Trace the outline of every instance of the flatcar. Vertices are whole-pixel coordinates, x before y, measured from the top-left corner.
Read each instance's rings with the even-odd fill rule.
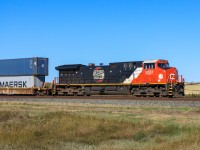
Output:
[[[55,95],[87,95],[87,96],[99,94],[102,95],[127,95],[140,96],[147,97],[145,96],[160,97],[175,97],[184,96],[184,78],[178,74],[178,70],[174,67],[170,67],[168,60],[156,59],[158,60],[134,61],[110,63],[107,65],[102,65],[104,64],[96,65],[91,63],[88,65],[77,64],[61,65],[54,68],[59,71],[59,78],[54,79],[54,83],[52,87],[52,94]]]

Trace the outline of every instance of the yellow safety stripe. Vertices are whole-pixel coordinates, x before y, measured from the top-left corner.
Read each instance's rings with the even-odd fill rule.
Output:
[[[132,85],[136,85],[134,86],[139,85],[147,85],[143,83],[132,84],[122,83],[117,83],[107,84],[103,83],[105,84],[55,84],[58,86],[117,86]],[[151,83],[148,85],[157,85],[155,84],[163,85],[167,83],[165,83]]]

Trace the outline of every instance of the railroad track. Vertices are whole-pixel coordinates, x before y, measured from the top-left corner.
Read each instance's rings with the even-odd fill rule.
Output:
[[[162,101],[199,101],[200,103],[200,98],[198,97],[181,97],[177,98],[159,97],[135,97],[128,95],[108,95],[102,95],[84,96],[32,96],[14,95],[16,96],[10,95],[2,95],[0,96],[0,100],[6,98],[12,99],[19,98],[17,99],[21,98],[24,99],[28,98],[37,99],[69,99],[74,100],[72,99],[89,100],[134,100],[146,100],[153,101],[151,100]]]

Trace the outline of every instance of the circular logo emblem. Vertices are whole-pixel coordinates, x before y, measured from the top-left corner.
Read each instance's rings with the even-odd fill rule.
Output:
[[[159,79],[163,79],[163,74],[159,74],[158,77]]]
[[[105,72],[104,71],[101,67],[96,67],[93,72],[93,77],[95,81],[99,83],[103,82],[105,76]]]

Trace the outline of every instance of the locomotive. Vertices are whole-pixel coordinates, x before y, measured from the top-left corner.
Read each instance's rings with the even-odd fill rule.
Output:
[[[174,67],[170,67],[168,60],[157,59],[159,60],[134,61],[122,62],[109,63],[109,65],[102,65],[104,64],[97,65],[90,63],[89,65],[77,64],[62,65],[54,68],[59,71],[59,77],[54,79],[54,82],[52,86],[52,95],[81,95],[79,96],[88,95],[86,96],[95,95],[129,95],[147,97],[145,96],[158,97],[175,97],[184,96],[184,78],[178,74],[178,70]]]

